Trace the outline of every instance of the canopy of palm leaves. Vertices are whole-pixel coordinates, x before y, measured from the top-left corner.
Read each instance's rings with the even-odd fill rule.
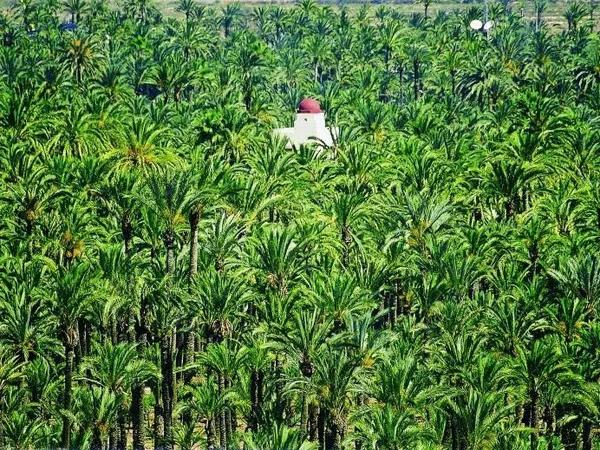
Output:
[[[534,1],[534,18],[522,17],[508,2],[488,4],[495,27],[486,35],[472,31],[467,24],[484,13],[480,4],[449,14],[435,14],[423,0],[424,14],[403,15],[393,7],[332,7],[305,0],[292,7],[204,6],[192,0],[179,1],[177,18],[163,16],[150,0],[124,0],[116,4],[95,0],[18,0],[0,22],[0,382],[0,448],[127,449],[393,450],[596,449],[600,444],[600,40],[594,30],[593,5],[570,1],[564,9],[566,28],[558,31],[545,24],[546,1]],[[299,99],[317,98],[339,132],[331,148],[310,145],[289,149],[271,130],[291,125]]]

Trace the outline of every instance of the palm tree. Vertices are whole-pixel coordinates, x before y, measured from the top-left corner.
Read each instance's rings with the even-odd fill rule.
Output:
[[[338,227],[342,246],[342,262],[345,267],[350,263],[350,250],[353,243],[360,248],[361,244],[357,228],[361,219],[368,214],[368,209],[365,198],[359,194],[350,194],[342,193],[335,196],[333,200],[333,212],[336,223]]]
[[[245,443],[250,450],[257,450],[267,448],[275,450],[316,450],[316,445],[303,441],[302,441],[300,433],[285,426],[281,426],[274,424],[272,429],[266,430],[255,437],[248,439]]]
[[[52,311],[57,320],[57,326],[64,350],[64,364],[63,373],[64,381],[62,407],[65,412],[63,418],[61,444],[63,448],[71,448],[71,420],[70,411],[72,407],[72,392],[74,367],[73,362],[75,348],[78,342],[78,321],[85,312],[92,299],[94,271],[86,262],[79,262],[67,267],[59,267],[56,271],[54,277],[54,284],[50,294]]]
[[[430,6],[432,2],[431,0],[420,0],[417,2],[423,4],[424,10],[424,14],[425,18],[428,18],[428,11]]]
[[[193,279],[197,272],[198,266],[198,235],[199,231],[198,227],[203,213],[214,208],[219,201],[219,188],[221,184],[226,176],[226,171],[218,167],[216,159],[206,159],[204,154],[199,154],[197,159],[193,163],[189,176],[192,177],[191,197],[188,203],[188,221],[190,229],[190,258],[189,271],[190,279]]]
[[[78,84],[82,83],[84,74],[86,74],[93,71],[98,55],[97,44],[93,39],[88,37],[89,38],[74,39],[68,42],[62,59],[66,65],[70,68],[75,80]]]
[[[342,442],[345,436],[348,410],[353,394],[358,391],[357,384],[359,373],[357,362],[348,356],[342,351],[330,351],[318,360],[315,373],[316,383],[325,395],[320,399],[319,420],[319,441],[322,447],[334,450],[340,450]]]
[[[19,383],[22,380],[23,374],[22,375],[23,363],[20,363],[17,356],[9,356],[7,349],[3,348],[2,349],[0,361],[1,361],[0,368],[0,400],[4,405],[6,400],[4,397],[6,394],[8,389],[11,385]]]
[[[88,11],[88,6],[84,0],[65,0],[62,4],[63,6],[71,16],[71,22],[79,24],[81,21],[81,14]]]
[[[386,405],[397,411],[403,411],[407,413],[414,414],[420,411],[441,394],[435,392],[435,388],[431,386],[429,378],[425,367],[421,366],[414,356],[408,354],[404,360],[398,362],[394,361],[385,361],[380,370],[376,370],[375,379],[372,389],[372,394],[375,399],[383,403],[386,397]]]
[[[85,416],[85,421],[89,423],[93,431],[90,447],[95,450],[99,450],[105,447],[106,437],[107,431],[113,426],[118,413],[118,405],[114,393],[107,388],[103,388],[98,386],[93,386],[88,390],[84,391],[83,395],[79,400],[79,406]],[[113,442],[112,446],[117,446]]]
[[[155,446],[173,447],[173,415],[176,398],[175,381],[175,343],[176,331],[179,327],[183,317],[182,306],[183,293],[181,288],[175,284],[172,273],[164,272],[164,268],[159,263],[155,263],[152,283],[149,289],[146,310],[152,320],[149,327],[152,332],[148,334],[156,343],[155,349],[158,354],[157,357],[160,362],[160,371],[161,377],[160,382],[153,383],[155,400],[154,419],[154,432]]]
[[[51,319],[45,310],[43,302],[38,298],[31,298],[24,289],[12,288],[15,290],[0,301],[0,310],[3,314],[0,323],[0,338],[4,342],[4,347],[12,352],[20,362],[28,362],[45,351],[54,347],[54,341],[50,337]]]
[[[538,340],[533,343],[528,352],[523,349],[519,351],[515,373],[525,384],[527,400],[523,416],[523,423],[533,429],[530,440],[532,449],[536,448],[539,423],[538,411],[540,406],[540,398],[553,387],[560,388],[572,379],[570,370],[561,357],[555,341],[551,340],[542,341]]]
[[[538,31],[539,33],[542,23],[542,17],[543,13],[546,8],[547,4],[547,0],[534,0],[533,4],[534,6],[536,31]]]
[[[166,151],[166,143],[159,138],[167,131],[157,126],[147,117],[132,117],[123,131],[123,133],[113,145],[113,149],[106,154],[106,158],[113,160],[113,170],[118,171],[126,172],[131,169],[139,171],[142,174],[148,174],[151,170],[166,166],[177,164],[178,158],[171,152]]]
[[[293,285],[299,281],[301,272],[308,264],[309,256],[308,252],[316,235],[297,236],[292,228],[274,227],[264,229],[264,239],[260,239],[258,234],[248,248],[249,258],[249,266],[255,271],[258,278],[258,287],[261,292],[271,292],[286,296],[290,291]]]
[[[250,389],[250,408],[247,419],[248,428],[254,432],[258,431],[266,421],[264,410],[265,398],[265,379],[272,361],[272,354],[269,350],[270,342],[264,337],[252,336],[246,344],[246,361],[250,374],[249,391]]]
[[[20,230],[19,234],[23,238],[30,240],[30,254],[35,249],[34,236],[36,229],[44,219],[46,212],[52,209],[58,199],[65,193],[64,190],[53,188],[52,184],[54,180],[53,176],[45,170],[38,169],[32,170],[22,182],[11,184],[9,188],[10,195],[5,196],[10,198],[17,221],[17,225]]]
[[[596,350],[598,346],[600,335],[600,328],[594,323],[591,327],[583,330],[579,340],[574,343],[576,349],[575,353],[578,364],[578,372],[586,382],[594,382],[600,372],[600,361]],[[585,450],[591,450],[593,445],[592,430],[596,421],[597,423],[597,416],[594,410],[596,408],[591,408],[590,414],[583,420],[582,431],[582,448]]]
[[[497,162],[491,162],[490,188],[499,193],[503,200],[505,217],[510,218],[522,211],[526,208],[529,196],[528,189],[529,184],[539,175],[539,170],[534,167],[529,167],[525,165]]]
[[[40,445],[43,441],[42,435],[43,431],[43,423],[38,419],[31,421],[25,413],[14,412],[6,418],[8,419],[2,421],[4,440],[7,446],[17,448],[35,447]]]
[[[545,328],[544,320],[539,317],[525,305],[507,300],[502,302],[489,311],[491,338],[496,347],[508,355],[517,355],[519,349],[527,348],[535,332]]]
[[[390,69],[390,64],[394,59],[402,40],[400,26],[395,22],[389,22],[385,21],[385,26],[380,29],[380,37],[379,37],[381,49],[383,56],[383,61],[386,69]]]
[[[242,13],[242,9],[239,3],[233,2],[235,3],[230,3],[225,6],[222,11],[222,16],[220,20],[225,38],[229,37],[232,28],[236,23],[238,19]]]
[[[250,39],[249,35],[244,35],[244,39],[238,45],[238,50],[235,54],[234,59],[234,64],[238,69],[240,74],[243,97],[243,101],[247,111],[251,110],[256,85],[261,80],[261,69],[267,65],[266,56],[267,49],[261,42]],[[229,4],[226,8],[229,8]]]
[[[49,138],[50,147],[53,147],[64,156],[70,155],[74,155],[81,158],[97,152],[103,143],[103,138],[96,125],[97,121],[92,115],[88,113],[79,105],[71,105],[62,122]]]
[[[598,291],[600,288],[600,261],[596,255],[587,255],[579,259],[570,259],[557,270],[553,269],[549,269],[549,274],[559,282],[566,294],[582,300],[587,305],[594,305],[597,300]]]
[[[468,393],[461,393],[457,398],[452,400],[451,407],[453,411],[459,419],[458,425],[463,434],[459,441],[459,446],[470,449],[481,448],[482,446],[497,445],[500,437],[511,433],[509,422],[510,416],[514,408],[512,404],[504,404],[500,408],[497,395],[478,392],[474,390],[469,390]]]
[[[229,389],[231,389],[236,381],[239,369],[243,366],[245,358],[245,354],[242,349],[231,344],[231,341],[222,341],[224,342],[210,344],[202,356],[201,360],[211,372],[216,373],[217,377],[218,392],[220,396],[225,396]],[[219,420],[219,436],[220,448],[227,450],[233,434],[237,428],[237,421],[234,407],[230,407],[222,410]]]
[[[398,450],[414,446],[418,442],[417,438],[418,434],[411,426],[412,422],[412,417],[406,412],[399,411],[387,405],[380,407],[374,407],[360,414],[360,418],[357,421],[355,433],[359,436],[359,442],[367,448],[384,448],[392,450]]]
[[[185,396],[190,399],[183,407],[185,411],[190,411],[197,422],[203,423],[205,432],[206,442],[206,449],[211,450],[216,450],[217,431],[221,415],[227,410],[234,397],[234,393],[230,391],[224,393],[220,391],[218,385],[214,380],[209,378],[202,384],[188,387],[185,391]]]
[[[340,329],[343,323],[359,315],[364,312],[371,310],[374,305],[367,296],[367,292],[360,289],[355,278],[350,275],[340,273],[330,274],[328,278],[315,277],[312,282],[311,291],[314,303],[326,316],[333,319],[336,329]]]
[[[578,23],[587,13],[586,5],[578,1],[570,1],[567,5],[565,9],[564,16],[567,21],[568,31],[576,31]]]
[[[116,410],[114,422],[106,424],[110,426],[110,447],[127,449],[126,411],[127,397],[133,387],[145,383],[158,375],[158,369],[150,363],[137,357],[137,350],[135,344],[122,343],[115,345],[108,341],[102,345],[96,345],[91,354],[81,365],[80,370],[85,373],[84,380],[97,385],[112,395]]]
[[[215,270],[209,270],[193,284],[190,304],[189,306],[193,312],[192,316],[196,324],[204,328],[207,342],[221,342],[232,335],[237,317],[242,315],[245,306],[249,300],[249,294],[240,282],[229,275]]]
[[[191,195],[190,186],[191,180],[182,174],[168,173],[155,173],[148,178],[147,183],[148,205],[161,222],[160,224],[163,243],[166,251],[165,268],[166,273],[173,273],[175,269],[175,255],[174,255],[176,240],[181,229],[185,223],[185,217],[184,213],[190,200]]]
[[[192,14],[197,6],[195,0],[180,0],[180,1],[177,6],[176,10],[185,14],[185,17],[186,23],[189,23],[191,18]]]
[[[292,328],[286,332],[283,330],[278,330],[272,339],[276,342],[280,341],[280,350],[288,353],[297,360],[302,375],[308,378],[312,376],[315,370],[315,362],[327,347],[333,323],[331,320],[321,321],[317,309],[311,313],[305,312],[295,314],[292,323]]]

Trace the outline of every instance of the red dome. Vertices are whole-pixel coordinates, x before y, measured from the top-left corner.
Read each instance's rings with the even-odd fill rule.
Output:
[[[320,113],[322,112],[319,101],[315,99],[311,98],[304,98],[298,105],[298,113]]]

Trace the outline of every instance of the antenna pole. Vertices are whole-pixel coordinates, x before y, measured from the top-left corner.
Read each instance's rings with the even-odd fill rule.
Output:
[[[488,0],[484,0],[484,23],[487,23],[488,21]]]

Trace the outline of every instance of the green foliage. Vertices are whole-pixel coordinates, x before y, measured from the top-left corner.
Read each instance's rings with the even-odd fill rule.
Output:
[[[393,7],[347,9],[304,0],[289,8],[273,5],[250,9],[235,3],[214,7],[190,0],[176,2],[181,19],[163,17],[150,1],[19,0],[0,23],[0,448],[280,450],[453,450],[592,449],[600,446],[600,250],[600,40],[592,30],[593,12],[579,0],[565,4],[566,31],[551,30],[544,20],[547,1],[535,0],[532,23],[513,13],[508,2],[490,3],[489,14],[496,24],[487,35],[470,30],[468,22],[485,14],[480,4],[452,14],[429,14],[430,0],[421,0],[425,13],[404,17]],[[315,142],[292,149],[272,129],[291,125],[298,102],[305,97],[318,98],[336,134],[332,148]],[[67,18],[76,29],[58,26]]]

